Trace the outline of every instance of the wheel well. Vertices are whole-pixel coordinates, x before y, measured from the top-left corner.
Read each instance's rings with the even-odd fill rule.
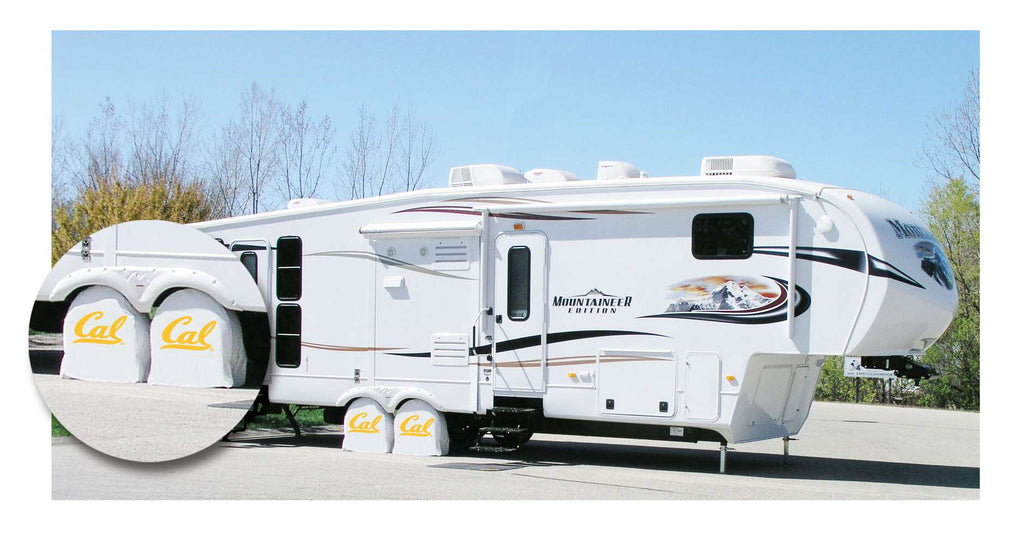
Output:
[[[36,300],[33,306],[30,318],[30,329],[35,331],[51,333],[60,333],[63,329],[63,322],[75,297],[87,288],[93,285],[79,287],[70,292],[64,300],[58,301],[48,301]]]

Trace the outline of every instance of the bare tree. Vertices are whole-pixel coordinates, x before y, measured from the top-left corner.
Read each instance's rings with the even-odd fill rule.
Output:
[[[399,123],[400,112],[398,107],[394,106],[382,133],[378,152],[381,169],[378,182],[376,195],[383,195],[386,187],[393,192],[392,184],[393,170],[395,160],[402,135]]]
[[[400,191],[410,191],[419,188],[425,171],[434,160],[438,151],[435,136],[427,131],[426,124],[417,120],[415,114],[411,109],[403,115],[400,107],[394,106],[385,124],[380,130],[375,119],[364,104],[360,107],[358,124],[351,134],[342,165],[342,177],[347,182],[350,198],[356,199]]]
[[[317,196],[325,175],[336,153],[336,147],[334,143],[334,130],[329,117],[325,115],[320,121],[315,121],[310,118],[307,104],[303,99],[293,111],[286,109],[282,110],[281,156],[282,168],[281,193],[286,200]]]
[[[108,97],[101,106],[101,114],[94,118],[87,129],[83,146],[84,156],[80,158],[85,161],[85,168],[75,176],[76,185],[78,190],[95,186],[98,181],[119,178],[124,169],[124,161],[122,151],[122,139],[123,123],[113,104]]]
[[[368,189],[376,178],[376,157],[380,139],[377,134],[374,116],[368,112],[365,103],[359,108],[359,118],[357,126],[350,135],[349,141],[342,164],[342,175],[347,183],[349,198],[356,199],[370,196]]]
[[[425,121],[418,121],[411,107],[406,113],[403,119],[402,132],[403,139],[401,149],[399,180],[401,191],[412,191],[420,188],[425,170],[433,163],[438,152],[436,141],[436,136],[428,131]]]
[[[189,161],[195,157],[195,144],[198,107],[194,99],[184,98],[173,116],[169,113],[166,97],[151,105],[129,105],[128,148],[129,153],[126,177],[131,183],[184,180],[193,179],[194,175]]]
[[[71,190],[69,178],[70,176],[71,162],[74,150],[66,134],[63,118],[57,116],[52,120],[51,131],[51,206],[55,207],[70,198]]]
[[[220,218],[241,215],[251,208],[248,197],[247,173],[248,169],[242,154],[239,137],[234,124],[228,124],[212,142],[206,172],[208,173],[207,190],[213,205],[213,217]]]
[[[924,163],[945,181],[963,177],[976,192],[980,181],[980,142],[979,138],[980,116],[980,95],[979,74],[977,70],[971,70],[961,101],[954,106],[932,116],[928,128],[932,135],[932,140],[923,147],[922,154]]]
[[[237,143],[243,166],[243,179],[247,194],[247,200],[254,215],[266,204],[261,202],[267,189],[277,174],[280,162],[279,113],[279,105],[273,94],[264,91],[254,82],[249,91],[242,95],[240,116],[232,125],[226,133],[237,137]]]

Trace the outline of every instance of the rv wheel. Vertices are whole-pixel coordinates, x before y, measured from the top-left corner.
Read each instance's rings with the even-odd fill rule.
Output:
[[[479,421],[472,416],[468,416],[461,414],[451,413],[447,413],[446,417],[448,428],[448,432],[451,442],[452,449],[458,451],[464,451],[477,444],[484,434],[481,430]]]

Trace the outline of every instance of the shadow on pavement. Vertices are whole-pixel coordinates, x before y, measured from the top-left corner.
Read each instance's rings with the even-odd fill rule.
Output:
[[[782,454],[748,453],[730,450],[727,459],[727,474],[749,477],[862,482],[979,489],[980,485],[980,468],[965,467],[790,455],[789,464],[783,464]],[[521,459],[580,464],[658,470],[710,473],[719,473],[719,451],[715,450],[683,448],[533,440],[517,454]]]
[[[453,452],[452,456],[479,460],[479,463],[439,459],[435,468],[488,471],[512,470],[529,466],[584,465],[667,471],[717,474],[719,469],[719,450],[678,447],[607,444],[535,439],[526,444],[519,452],[511,454],[494,454],[470,452]],[[973,489],[980,489],[980,468],[966,467],[790,455],[789,464],[783,464],[782,454],[749,453],[730,450],[727,461],[728,475],[767,478],[860,482]],[[335,429],[320,431],[304,428],[302,436],[287,435],[287,431],[281,428],[280,435],[268,430],[268,435],[245,438],[232,438],[218,445],[233,448],[295,447],[303,446],[340,449],[343,435]]]

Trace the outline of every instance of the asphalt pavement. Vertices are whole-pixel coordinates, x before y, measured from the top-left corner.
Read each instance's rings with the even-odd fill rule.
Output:
[[[714,499],[978,499],[980,495],[980,462],[979,413],[815,402],[802,432],[792,444],[788,464],[783,463],[781,439],[730,446],[726,475],[718,474],[719,445],[537,434],[519,453],[511,455],[463,454],[439,457],[363,454],[342,451],[340,428],[307,429],[300,438],[282,430],[237,434],[185,459],[161,463],[132,463],[105,456],[72,439],[53,439],[52,495],[54,499]]]
[[[145,383],[130,384],[74,380],[46,374],[33,374],[36,385],[45,403],[65,428],[86,444],[99,451],[125,460],[152,463],[172,460],[198,453],[215,443],[239,423],[256,397],[258,389],[197,388],[153,385]]]

